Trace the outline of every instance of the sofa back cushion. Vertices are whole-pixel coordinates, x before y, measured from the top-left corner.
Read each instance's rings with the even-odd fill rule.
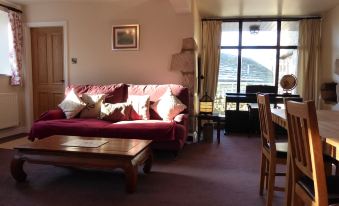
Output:
[[[175,84],[154,85],[148,84],[150,85],[136,85],[130,84],[128,87],[128,95],[149,95],[150,97],[150,103],[151,105],[155,103],[168,89],[169,87],[171,90],[173,95],[177,97],[180,101],[188,107],[189,103],[189,101],[188,88]],[[150,118],[153,119],[163,119],[152,109],[150,109]],[[181,113],[187,113],[188,109],[187,108]]]
[[[100,85],[71,85],[67,87],[65,91],[65,95],[67,95],[71,90],[72,89],[81,97],[83,93],[92,94],[105,94],[105,97],[104,102],[109,103],[114,103],[125,102],[127,99],[127,91],[128,87],[126,84],[120,83],[120,84]]]

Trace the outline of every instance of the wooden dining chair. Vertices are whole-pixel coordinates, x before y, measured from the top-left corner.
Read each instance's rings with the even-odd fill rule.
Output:
[[[286,164],[287,154],[287,150],[288,146],[287,142],[279,143],[276,142],[275,129],[272,120],[269,98],[269,94],[257,94],[257,100],[259,113],[260,131],[262,143],[261,146],[261,160],[260,183],[260,189],[259,191],[260,195],[263,195],[264,185],[267,189],[267,196],[266,205],[271,206],[273,197],[274,191],[284,191],[284,188],[275,186],[275,176],[284,176],[286,173],[277,173],[276,170],[277,164]]]
[[[336,176],[326,176],[325,174],[323,154],[321,139],[319,133],[318,125],[314,101],[308,101],[303,103],[291,101],[287,101],[285,104],[286,108],[286,113],[288,128],[288,136],[290,144],[290,149],[292,176],[292,205],[303,205],[326,206],[330,204],[339,203],[339,178]]]

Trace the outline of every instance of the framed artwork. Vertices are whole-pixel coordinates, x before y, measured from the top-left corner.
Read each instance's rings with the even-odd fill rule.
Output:
[[[132,24],[130,25],[113,25],[112,28],[112,49],[115,50],[139,50],[139,24]]]

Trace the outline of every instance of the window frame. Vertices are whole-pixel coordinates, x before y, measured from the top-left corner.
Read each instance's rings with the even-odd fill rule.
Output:
[[[275,77],[274,83],[275,89],[276,87],[276,92],[278,92],[279,74],[279,69],[280,63],[279,59],[280,55],[280,50],[283,49],[298,49],[298,46],[293,45],[287,46],[281,46],[280,44],[281,30],[281,25],[282,21],[298,21],[301,19],[289,18],[279,18],[275,19],[269,18],[253,18],[247,19],[243,18],[245,19],[222,19],[223,23],[226,22],[238,22],[239,24],[239,37],[238,41],[239,41],[237,46],[224,46],[220,45],[220,50],[225,49],[234,49],[238,50],[238,55],[237,76],[237,93],[240,93],[241,77],[241,67],[242,50],[245,49],[275,49],[276,51]],[[243,23],[246,22],[270,22],[268,21],[273,21],[277,22],[277,38],[276,36],[277,41],[275,46],[243,46],[242,43]],[[318,17],[313,17],[316,18],[320,18]]]

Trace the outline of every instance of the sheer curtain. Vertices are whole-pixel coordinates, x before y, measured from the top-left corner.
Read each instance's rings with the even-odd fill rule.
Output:
[[[321,23],[321,19],[305,19],[300,21],[299,36],[299,46],[298,53],[299,51],[298,68],[298,92],[302,96],[304,100],[314,100],[318,109],[319,105],[319,67],[320,55]]]
[[[11,69],[11,79],[10,84],[13,85],[22,85],[22,62],[23,40],[23,34],[22,19],[21,14],[10,10],[9,12],[8,10],[8,14],[10,25],[10,33],[9,37],[10,53],[9,53]]]
[[[203,85],[203,93],[207,92],[208,95],[214,99],[216,92],[217,85],[218,79],[219,68],[220,56],[221,32],[221,27],[222,21],[203,21],[202,30],[203,30],[202,37],[203,38],[202,65],[204,78]]]

